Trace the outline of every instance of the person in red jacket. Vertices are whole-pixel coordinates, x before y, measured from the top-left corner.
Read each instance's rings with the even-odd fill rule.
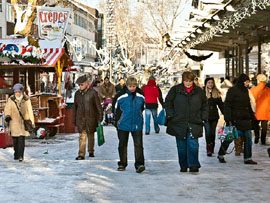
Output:
[[[163,108],[164,104],[161,90],[156,85],[155,79],[152,75],[151,77],[150,75],[148,83],[144,88],[143,86],[143,91],[145,98],[145,107],[146,105],[145,112],[145,134],[148,135],[150,134],[150,121],[151,113],[154,121],[154,128],[156,133],[159,133],[160,129],[158,124],[157,121],[157,117],[158,99]]]

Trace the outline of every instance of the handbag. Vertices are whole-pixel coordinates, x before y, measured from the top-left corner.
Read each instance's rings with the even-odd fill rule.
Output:
[[[238,134],[237,130],[235,126],[221,126],[223,127],[219,127],[218,130],[218,137],[221,141],[230,140],[238,139]]]
[[[103,145],[105,142],[104,134],[103,129],[103,125],[102,127],[101,122],[99,122],[98,125],[97,130],[96,128],[97,131],[98,145],[99,146]]]
[[[13,140],[9,133],[7,132],[1,132],[0,135],[0,148],[3,148],[4,149],[8,147],[12,147],[13,145]]]
[[[25,120],[21,112],[18,107],[17,103],[14,101],[15,104],[18,110],[20,115],[24,122],[25,131],[29,131],[27,132],[32,133],[34,129],[34,127],[31,120]]]
[[[160,125],[165,125],[165,120],[166,118],[165,111],[163,108],[159,113],[157,119],[157,123]]]

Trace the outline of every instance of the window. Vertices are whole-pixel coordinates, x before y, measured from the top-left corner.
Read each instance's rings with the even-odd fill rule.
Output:
[[[2,27],[0,27],[0,40],[2,37]]]
[[[8,22],[14,22],[12,23],[16,22],[14,20],[14,13],[10,4],[8,4],[7,7],[6,18]]]
[[[92,22],[89,22],[89,29],[92,33],[93,32],[95,31],[95,27]]]
[[[0,0],[0,12],[2,12],[2,0]]]

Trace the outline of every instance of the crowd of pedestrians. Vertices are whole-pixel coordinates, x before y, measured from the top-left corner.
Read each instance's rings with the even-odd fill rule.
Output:
[[[100,121],[108,122],[106,114],[104,116],[104,106],[111,104],[114,117],[114,123],[119,141],[118,150],[119,156],[118,171],[124,171],[128,164],[127,151],[129,134],[131,133],[134,142],[135,158],[135,170],[139,173],[143,172],[145,168],[143,141],[143,134],[147,135],[151,133],[150,125],[151,115],[154,123],[154,132],[159,134],[160,128],[157,121],[158,111],[158,102],[166,111],[166,133],[175,137],[180,168],[180,172],[199,172],[200,165],[199,158],[199,138],[203,136],[203,129],[205,134],[207,156],[211,157],[214,153],[217,128],[220,115],[224,114],[225,126],[235,126],[239,136],[234,140],[236,156],[244,155],[244,164],[257,164],[252,158],[252,130],[255,136],[254,143],[266,144],[267,124],[270,119],[270,86],[265,75],[260,73],[257,77],[258,84],[250,89],[250,79],[246,74],[242,74],[231,82],[227,79],[222,78],[218,89],[213,77],[207,76],[202,87],[196,82],[196,76],[191,72],[187,71],[182,74],[182,83],[172,86],[167,94],[164,102],[161,89],[157,86],[154,76],[150,76],[147,84],[141,88],[138,87],[138,80],[134,77],[128,77],[126,81],[121,77],[119,84],[115,86],[110,82],[108,77],[103,78],[105,82],[95,81],[91,87],[86,76],[79,77],[76,82],[80,88],[75,93],[72,122],[77,128],[79,135],[79,151],[76,160],[84,160],[86,155],[86,143],[88,138],[88,149],[89,157],[94,157],[94,133]],[[5,108],[5,121],[10,126],[14,144],[14,159],[23,161],[25,137],[30,134],[24,129],[23,120],[19,113],[21,112],[24,117],[31,120],[34,125],[33,113],[30,100],[24,93],[24,88],[20,83],[13,86],[14,94],[9,99]],[[220,146],[217,158],[220,163],[226,163],[225,156],[232,140],[225,140]],[[145,124],[145,132],[142,131]],[[268,151],[270,157],[270,147]]]

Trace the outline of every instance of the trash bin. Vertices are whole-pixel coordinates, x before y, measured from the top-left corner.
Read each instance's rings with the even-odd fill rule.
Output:
[[[66,107],[66,111],[64,121],[64,126],[61,126],[59,130],[61,134],[62,133],[76,133],[76,129],[72,122],[73,110],[73,103],[67,103]]]

